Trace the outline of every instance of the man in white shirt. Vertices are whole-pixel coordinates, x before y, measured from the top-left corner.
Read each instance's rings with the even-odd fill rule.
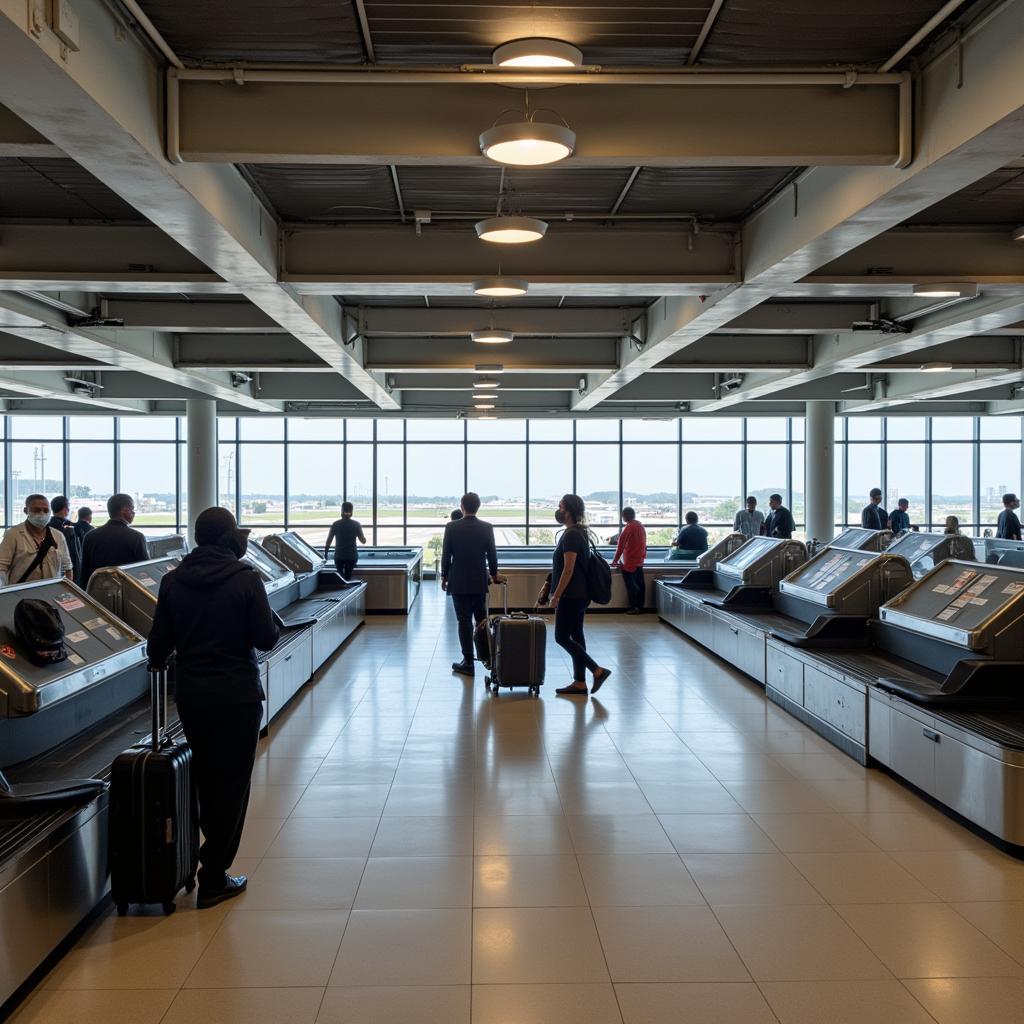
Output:
[[[72,561],[63,534],[48,526],[51,516],[49,501],[44,495],[34,494],[26,498],[25,509],[26,521],[7,530],[0,544],[0,586],[4,587],[26,582],[64,578],[70,581],[74,578]]]
[[[764,522],[764,515],[757,508],[757,498],[750,495],[746,500],[746,510],[739,510],[736,514],[733,528],[734,532],[740,533],[749,539],[759,536]]]

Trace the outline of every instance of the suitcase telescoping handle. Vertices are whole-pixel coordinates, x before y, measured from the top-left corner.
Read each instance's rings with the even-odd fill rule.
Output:
[[[508,615],[508,582],[507,579],[500,583],[494,584],[502,588],[504,614]],[[490,617],[490,607],[489,603],[490,589],[488,587],[487,596],[487,602],[485,610],[487,619]]]
[[[153,751],[159,751],[165,739],[168,717],[168,670],[166,666],[162,667],[149,666],[152,724],[152,747]]]

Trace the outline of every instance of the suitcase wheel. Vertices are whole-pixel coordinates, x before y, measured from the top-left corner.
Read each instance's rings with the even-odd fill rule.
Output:
[[[116,903],[116,908],[118,916],[123,917],[127,915],[128,909],[128,903]]]
[[[169,916],[175,912],[176,908],[175,902],[173,900],[162,903],[162,909],[165,916]]]

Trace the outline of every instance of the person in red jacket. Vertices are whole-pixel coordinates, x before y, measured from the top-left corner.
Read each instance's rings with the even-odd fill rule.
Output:
[[[630,606],[626,614],[639,614],[643,611],[645,600],[645,584],[643,567],[646,556],[646,531],[641,522],[636,519],[634,508],[626,507],[620,511],[624,526],[620,533],[612,565],[620,567],[627,592]]]

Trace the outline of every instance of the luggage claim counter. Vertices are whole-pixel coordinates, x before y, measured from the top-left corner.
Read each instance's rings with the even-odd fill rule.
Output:
[[[946,559],[956,559],[970,561],[975,560],[975,548],[972,540],[968,537],[956,534],[924,533],[917,533],[910,531],[894,540],[888,549],[890,553],[904,557],[911,565],[915,578],[919,578]]]
[[[299,583],[299,596],[303,598],[307,597],[326,581],[319,576],[323,572],[328,572],[337,578],[337,573],[332,570],[325,570],[326,563],[322,554],[310,545],[295,531],[287,531],[277,534],[271,534],[258,540],[259,545],[294,573]]]
[[[169,571],[173,571],[180,563],[182,555],[151,560],[119,567],[104,567],[93,572],[88,583],[88,593],[103,606],[129,624],[140,635],[148,637],[152,625],[161,580]]]
[[[367,612],[408,614],[420,591],[423,572],[423,549],[419,547],[404,547],[392,548],[359,546],[359,559],[353,573],[354,579],[366,582],[366,608]]]
[[[876,530],[854,527],[846,529],[825,546],[856,550],[877,552],[887,550],[893,539],[893,533],[888,530]]]

